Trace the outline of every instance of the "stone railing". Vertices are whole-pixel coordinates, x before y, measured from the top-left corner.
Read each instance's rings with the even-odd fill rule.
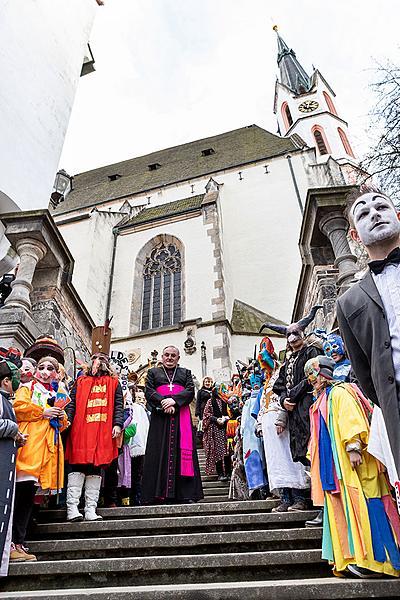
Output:
[[[86,359],[90,351],[93,322],[90,316],[71,282],[74,261],[49,212],[45,210],[13,213],[2,215],[1,220],[5,228],[5,235],[19,258],[19,262],[16,277],[12,284],[12,290],[0,311],[0,346],[14,345],[24,350],[41,334],[51,335],[64,347],[72,347],[80,358]]]

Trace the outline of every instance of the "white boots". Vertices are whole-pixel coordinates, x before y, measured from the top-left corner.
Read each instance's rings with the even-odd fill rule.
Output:
[[[66,498],[67,510],[67,521],[83,521],[83,515],[79,512],[78,507],[85,479],[85,474],[78,472],[73,472],[68,474],[68,481]]]
[[[67,521],[79,521],[83,520],[83,515],[79,512],[78,507],[84,484],[85,484],[85,520],[92,521],[100,520],[103,518],[96,514],[96,510],[100,492],[101,482],[101,476],[95,475],[86,476],[82,473],[78,472],[73,472],[68,475],[67,496]]]
[[[90,521],[102,520],[102,517],[96,514],[96,510],[100,492],[101,482],[101,476],[97,475],[86,476],[85,485],[85,520]]]

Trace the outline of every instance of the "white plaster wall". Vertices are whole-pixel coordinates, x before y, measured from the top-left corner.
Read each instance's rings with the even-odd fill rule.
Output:
[[[15,209],[27,210],[47,207],[59,161],[85,51],[97,5],[94,0],[0,0],[0,37],[1,41],[0,64],[1,82],[0,105],[0,157],[1,161],[0,184],[0,213]]]
[[[96,324],[104,324],[111,266],[112,251],[114,238],[112,230],[122,216],[118,215],[93,211],[88,219],[59,226],[60,231],[64,238],[73,256],[75,263],[72,281],[81,298]]]
[[[141,364],[147,364],[148,359],[151,359],[151,353],[154,349],[158,351],[158,358],[160,360],[163,348],[170,344],[178,347],[181,355],[180,365],[190,369],[200,384],[202,381],[202,372],[200,348],[201,343],[204,341],[206,348],[208,374],[213,377],[219,361],[212,361],[212,348],[215,344],[214,326],[198,328],[195,333],[197,351],[191,355],[185,354],[183,345],[186,338],[186,331],[176,331],[155,335],[147,335],[140,338],[135,337],[123,340],[116,339],[112,344],[112,349],[122,351],[127,353],[139,349],[141,354],[139,359],[130,368],[135,371]],[[115,330],[113,327],[113,337],[115,340]]]
[[[269,166],[269,173],[265,175],[265,169],[260,165],[243,169],[241,182],[237,172],[225,174],[220,194],[223,235],[223,255],[227,297],[227,314],[230,319],[234,298],[239,299],[277,318],[288,321],[291,315],[301,264],[298,246],[298,240],[301,222],[301,214],[290,173],[287,159],[282,157],[267,162]],[[292,162],[301,196],[304,202],[306,190],[308,186],[307,177],[300,154],[292,154]]]
[[[213,284],[213,268],[214,264],[213,247],[207,232],[208,226],[203,225],[203,217],[199,216],[174,223],[159,226],[140,231],[125,234],[118,237],[112,298],[111,305],[111,312],[114,316],[114,335],[120,337],[129,335],[132,297],[134,281],[134,271],[136,258],[139,252],[148,241],[160,234],[169,234],[178,238],[184,246],[184,278],[185,312],[182,319],[194,319],[202,317],[203,321],[211,320],[213,309],[210,299],[216,296],[216,291]]]

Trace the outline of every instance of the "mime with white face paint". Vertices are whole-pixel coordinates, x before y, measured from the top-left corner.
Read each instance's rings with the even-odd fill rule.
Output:
[[[397,473],[400,473],[400,250],[400,213],[389,198],[378,192],[369,192],[358,196],[349,209],[350,233],[352,239],[364,245],[370,259],[368,272],[359,282],[337,299],[337,317],[353,369],[364,393],[381,408]]]

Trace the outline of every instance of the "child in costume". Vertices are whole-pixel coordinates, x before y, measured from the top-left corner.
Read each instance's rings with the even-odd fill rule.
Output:
[[[35,560],[34,555],[29,555],[24,548],[26,532],[33,506],[35,494],[38,490],[42,493],[57,493],[63,485],[64,466],[63,449],[61,438],[58,433],[67,427],[67,419],[63,409],[54,405],[57,395],[53,385],[56,380],[59,364],[53,356],[45,356],[38,361],[34,379],[20,386],[16,393],[13,406],[21,433],[28,436],[26,444],[18,452],[16,464],[16,483],[13,530],[12,540],[15,546],[15,551],[11,556],[13,560]]]
[[[312,498],[315,505],[324,506],[323,541],[323,558],[332,563],[335,575],[348,572],[359,577],[370,577],[382,575],[400,576],[400,562],[399,542],[400,536],[400,520],[388,488],[388,483],[381,464],[367,451],[370,429],[368,415],[372,410],[372,406],[355,385],[340,382],[334,383],[333,376],[335,362],[327,356],[316,356],[305,364],[305,373],[313,388],[316,399],[310,410],[311,432],[309,451],[311,462]]]
[[[23,446],[28,438],[20,433],[12,405],[11,398],[14,392],[18,389],[20,377],[19,369],[9,361],[0,359],[0,486],[0,505],[2,509],[0,519],[0,576],[6,576],[8,572],[8,566],[11,545],[13,508],[15,476],[15,460],[18,447]],[[18,549],[17,553],[24,554],[23,549]],[[16,552],[15,547],[12,552]]]
[[[109,466],[118,455],[117,437],[121,433],[124,421],[123,392],[117,376],[111,368],[108,356],[101,353],[92,355],[91,366],[86,375],[80,375],[71,390],[71,401],[67,408],[68,419],[71,424],[71,430],[67,441],[66,458],[69,462],[71,471],[68,476],[67,497],[67,520],[72,521],[83,520],[83,515],[77,510],[83,487],[85,488],[85,520],[94,521],[102,518],[96,514],[96,509],[99,498],[101,483],[101,469]]]

